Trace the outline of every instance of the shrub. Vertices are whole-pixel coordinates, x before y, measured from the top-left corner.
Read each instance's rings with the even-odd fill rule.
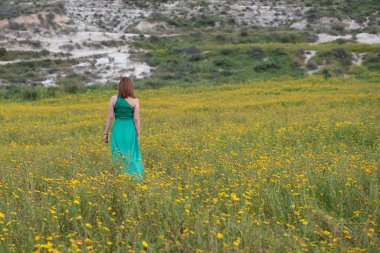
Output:
[[[25,24],[22,24],[14,22],[10,22],[8,25],[8,29],[18,31],[25,31],[27,30]]]
[[[274,63],[265,63],[263,64],[258,65],[255,67],[255,71],[258,72],[263,72],[273,70],[280,69],[280,66],[278,64]]]
[[[55,97],[59,89],[60,88],[56,87],[50,86],[52,87],[47,87],[47,93],[48,97]]]
[[[233,66],[232,62],[231,62],[227,59],[217,59],[213,61],[213,63],[215,66],[222,67],[231,67]]]
[[[380,68],[380,52],[377,52],[377,53],[366,56],[363,63],[364,63],[364,65],[368,67],[369,70],[373,70],[378,71]]]
[[[39,94],[38,93],[38,92],[35,87],[30,86],[26,86],[22,91],[21,93],[22,99],[27,100],[35,100],[37,99]]]
[[[248,50],[248,55],[253,58],[257,58],[259,59],[263,58],[265,54],[263,50],[259,47],[250,47]]]
[[[219,42],[226,42],[228,39],[226,35],[224,34],[218,34],[215,36],[215,40]]]
[[[0,57],[2,57],[6,55],[7,54],[7,50],[4,48],[0,48]]]
[[[225,55],[230,55],[235,53],[239,53],[239,49],[225,48],[224,48],[220,50],[220,54]]]
[[[215,26],[215,22],[216,22],[214,18],[211,16],[202,15],[198,17],[197,18],[195,24],[199,26]]]
[[[198,53],[198,54],[191,55],[188,59],[190,61],[199,61],[204,59],[206,57],[203,55]]]
[[[57,84],[64,87],[65,91],[77,91],[79,87],[83,87],[89,81],[87,77],[82,75],[74,74],[70,74],[70,75],[63,77],[62,77],[57,80]],[[73,86],[77,86],[78,87],[73,87]]]
[[[245,37],[249,36],[248,35],[248,31],[245,29],[244,29],[240,31],[240,36]]]
[[[155,43],[159,43],[160,42],[160,38],[157,36],[154,35],[150,36],[148,40],[150,41],[148,42]]]
[[[350,58],[350,53],[344,48],[335,48],[330,51],[337,57],[341,59]]]
[[[286,51],[282,48],[274,48],[271,50],[272,51],[270,52],[276,56],[283,56],[287,55]]]
[[[329,71],[328,69],[323,69],[321,72],[322,76],[326,79],[330,78],[332,76]]]
[[[319,66],[318,63],[314,60],[312,59],[308,61],[306,65],[306,68],[309,70],[317,70]]]
[[[201,52],[200,49],[195,46],[187,46],[189,47],[184,47],[182,48],[178,47],[174,47],[172,50],[173,52],[178,53],[185,53],[191,55],[197,54]]]

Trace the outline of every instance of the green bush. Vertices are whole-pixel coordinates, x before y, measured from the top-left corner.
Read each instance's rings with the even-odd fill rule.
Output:
[[[0,57],[2,57],[6,55],[7,54],[7,50],[4,48],[0,48]]]
[[[364,59],[363,65],[364,64],[370,70],[379,71],[380,67],[380,51],[373,54],[367,55]]]
[[[280,66],[278,64],[274,63],[263,63],[258,65],[254,68],[256,72],[263,72],[267,71],[280,69]]]
[[[264,50],[259,47],[250,47],[248,50],[248,55],[253,58],[260,59],[262,59],[265,55]]]
[[[21,95],[22,99],[25,100],[36,100],[39,96],[39,94],[35,87],[31,86],[27,86],[22,90]]]

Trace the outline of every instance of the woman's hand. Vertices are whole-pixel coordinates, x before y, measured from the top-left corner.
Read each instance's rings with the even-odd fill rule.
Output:
[[[106,143],[108,143],[108,134],[104,134],[103,137],[103,141]]]

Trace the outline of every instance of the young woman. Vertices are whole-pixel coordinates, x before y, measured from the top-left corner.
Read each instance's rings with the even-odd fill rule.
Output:
[[[123,161],[125,165],[123,172],[126,173],[135,178],[139,181],[143,180],[145,176],[139,144],[140,136],[139,102],[139,101],[134,95],[134,88],[132,78],[124,77],[119,81],[118,94],[111,97],[109,104],[109,109],[104,136],[103,137],[104,142],[108,144],[108,133],[113,120],[115,118],[113,125],[111,139],[110,137],[111,145],[112,157],[119,161]]]

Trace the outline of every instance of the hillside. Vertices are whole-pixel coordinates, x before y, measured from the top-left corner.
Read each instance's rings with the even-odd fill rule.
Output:
[[[334,32],[342,32],[346,30],[353,30],[369,28],[376,31],[376,27],[379,23],[379,15],[380,7],[376,0],[353,1],[349,0],[340,0],[330,1],[320,0],[316,1],[306,0],[290,0],[276,1],[254,0],[222,1],[208,0],[172,1],[168,0],[154,1],[117,0],[87,1],[79,0],[57,1],[15,1],[5,0],[0,4],[0,19],[13,18],[22,15],[32,14],[44,11],[60,14],[66,14],[80,24],[85,24],[85,26],[78,25],[78,28],[98,27],[110,32],[119,32],[131,29],[147,28],[140,21],[152,20],[159,21],[161,28],[183,25],[187,26],[195,20],[198,25],[215,26],[233,25],[238,26],[289,26]]]
[[[350,75],[374,70],[379,64],[379,7],[375,1],[368,0],[359,2],[346,0],[336,1],[263,1],[251,0],[229,1],[134,1],[130,0],[88,1],[77,0],[63,1],[13,1],[7,0],[0,3],[0,85],[28,84],[48,86],[84,86],[89,84],[114,83],[121,75],[129,75],[142,80],[142,85],[158,87],[167,83],[186,83],[199,82],[224,83],[238,78],[242,81],[254,78],[290,77],[297,78],[312,74],[321,74],[328,76]],[[326,46],[320,43],[331,43]]]

